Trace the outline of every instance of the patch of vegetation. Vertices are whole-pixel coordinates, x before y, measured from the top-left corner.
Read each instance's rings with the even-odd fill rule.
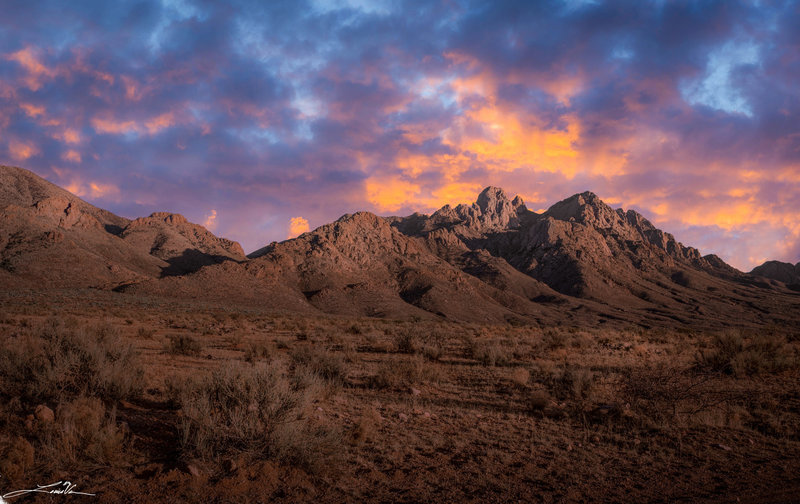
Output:
[[[81,396],[90,396],[109,401],[133,397],[141,392],[143,385],[143,373],[138,354],[131,345],[124,341],[116,328],[108,324],[80,325],[74,320],[51,318],[40,324],[4,341],[0,353],[0,394],[9,398],[18,397],[24,402],[56,402]]]
[[[224,455],[245,453],[257,458],[278,460],[298,465],[310,470],[319,470],[334,453],[339,443],[337,432],[311,423],[306,413],[319,391],[312,387],[304,387],[294,383],[274,364],[260,363],[252,366],[230,363],[198,379],[191,379],[173,388],[174,399],[182,411],[181,448],[185,456],[212,459]]]
[[[203,347],[196,339],[191,336],[182,334],[180,335],[169,335],[166,345],[166,350],[170,353],[176,355],[196,356],[201,352]]]
[[[740,377],[761,374],[777,373],[798,367],[798,361],[792,350],[787,347],[785,337],[775,334],[761,334],[746,338],[741,330],[729,330],[715,336],[711,343],[711,348],[699,351],[695,358],[695,368],[699,370],[723,373]]]

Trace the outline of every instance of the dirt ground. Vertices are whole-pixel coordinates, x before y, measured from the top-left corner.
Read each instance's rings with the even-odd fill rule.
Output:
[[[775,327],[713,334],[623,327],[608,329],[467,324],[296,316],[260,310],[86,290],[0,294],[0,451],[0,494],[67,479],[94,496],[29,494],[6,499],[10,502],[429,502],[800,502],[800,336],[797,329]],[[246,385],[259,369],[271,381],[254,391]],[[285,403],[263,395],[270,387],[293,400]]]

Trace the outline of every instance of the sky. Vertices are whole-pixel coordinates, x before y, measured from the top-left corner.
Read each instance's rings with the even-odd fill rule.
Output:
[[[192,0],[120,1],[3,0],[0,21],[0,163],[27,168],[96,205],[132,219],[156,211],[175,211],[221,235],[241,242],[246,253],[363,209],[387,216],[432,212],[445,204],[471,203],[488,184],[522,196],[530,210],[539,211],[573,194],[591,190],[614,208],[634,209],[685,244],[719,256],[745,272],[767,259],[800,262],[800,24],[800,1],[487,1],[448,0],[421,2],[346,0],[205,2]]]

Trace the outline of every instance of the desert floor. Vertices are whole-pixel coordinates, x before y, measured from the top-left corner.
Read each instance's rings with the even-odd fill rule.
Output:
[[[691,331],[458,324],[282,314],[249,307],[221,306],[89,290],[0,293],[0,490],[1,494],[66,479],[96,496],[27,494],[8,502],[752,502],[800,502],[800,330],[778,327],[710,334]]]

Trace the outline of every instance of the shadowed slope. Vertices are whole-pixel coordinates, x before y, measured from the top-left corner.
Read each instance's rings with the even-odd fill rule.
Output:
[[[110,288],[122,283],[134,282],[166,273],[192,271],[204,265],[229,259],[244,260],[240,246],[234,242],[217,238],[200,226],[188,223],[183,217],[160,214],[132,221],[93,206],[70,193],[24,169],[2,166],[0,170],[0,270],[4,287],[60,287],[93,287]]]

